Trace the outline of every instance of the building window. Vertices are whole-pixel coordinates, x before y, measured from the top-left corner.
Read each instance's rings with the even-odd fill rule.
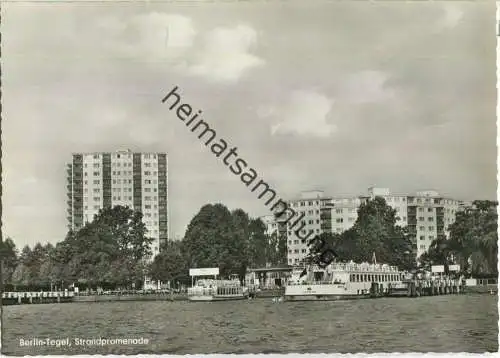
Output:
[[[432,212],[433,210],[434,209],[429,207],[428,210],[428,212]]]
[[[432,217],[428,217],[428,221],[431,222],[432,222],[434,218]]]
[[[420,235],[420,240],[424,240],[425,238],[426,237],[422,235],[421,237]]]
[[[430,226],[427,228],[431,231],[435,230],[434,229],[434,227],[432,226]]]

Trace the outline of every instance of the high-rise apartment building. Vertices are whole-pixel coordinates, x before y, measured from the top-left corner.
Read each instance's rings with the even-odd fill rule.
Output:
[[[289,265],[300,265],[308,253],[307,241],[317,235],[324,231],[323,226],[322,213],[325,208],[329,208],[331,204],[331,198],[324,196],[323,191],[307,191],[301,193],[300,197],[289,201],[288,202],[289,207],[297,213],[297,217],[301,218],[301,221],[296,224],[300,225],[299,237],[296,232],[294,220],[286,221],[286,217],[278,218],[279,230],[282,234],[286,232],[287,238],[287,259]],[[307,236],[308,240],[301,240]]]
[[[396,210],[397,224],[403,227],[408,226],[409,230],[416,242],[416,258],[427,251],[432,241],[441,235],[448,236],[448,227],[454,222],[456,213],[463,205],[461,201],[443,196],[434,190],[420,191],[414,194],[393,194],[386,188],[370,187],[367,195],[355,196],[324,196],[322,192],[304,192],[301,198],[288,201],[289,206],[298,213],[304,213],[302,234],[312,233],[312,237],[323,232],[340,233],[352,227],[357,219],[357,212],[360,204],[376,197],[383,197],[387,204]],[[300,265],[308,253],[308,245],[298,238],[293,230],[286,230],[287,237],[288,265]],[[285,232],[284,225],[280,225],[280,231]]]
[[[100,209],[112,207],[119,205],[127,206],[143,214],[143,221],[148,231],[147,235],[155,240],[152,245],[153,257],[158,253],[162,242],[168,239],[168,182],[167,155],[163,153],[134,153],[130,151],[116,151],[118,152],[74,153],[71,163],[67,165],[68,213],[68,228],[74,230],[79,230],[86,222],[91,222]]]

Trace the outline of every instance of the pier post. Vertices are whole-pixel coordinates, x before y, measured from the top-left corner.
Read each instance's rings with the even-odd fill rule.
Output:
[[[23,303],[22,302],[22,300],[21,295],[17,294],[18,305],[19,304]]]

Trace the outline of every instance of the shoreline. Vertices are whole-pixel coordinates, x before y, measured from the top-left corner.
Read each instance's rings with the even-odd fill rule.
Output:
[[[41,297],[30,300],[26,297],[19,302],[17,298],[1,298],[1,306],[41,304],[60,303],[83,303],[106,302],[114,302],[133,301],[137,302],[146,301],[168,301],[172,302],[177,301],[188,301],[187,294],[128,294],[118,295],[78,295],[70,297],[65,297],[58,302],[57,300]],[[498,294],[498,289],[497,285],[483,285],[479,286],[468,286],[462,294],[468,295],[485,294]],[[260,291],[255,297],[255,299],[279,297],[283,295],[280,290],[270,290],[268,291]],[[401,297],[407,297],[406,295]]]

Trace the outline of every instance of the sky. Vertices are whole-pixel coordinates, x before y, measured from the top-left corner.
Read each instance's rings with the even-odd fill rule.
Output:
[[[2,95],[3,235],[12,237],[18,247],[63,240],[67,230],[65,164],[74,152],[113,151],[121,149],[168,152],[170,237],[182,237],[191,218],[207,203],[223,203],[231,209],[242,208],[253,216],[268,215],[270,210],[198,140],[160,100],[175,86],[179,86],[183,102],[203,111],[203,117],[259,174],[284,198],[297,197],[302,190],[321,189],[332,195],[359,195],[372,185],[390,188],[392,192],[414,192],[420,189],[433,189],[457,199],[496,199],[496,153],[495,2],[344,2],[318,0],[313,2],[295,1],[216,2],[59,3],[11,2],[2,4]]]

